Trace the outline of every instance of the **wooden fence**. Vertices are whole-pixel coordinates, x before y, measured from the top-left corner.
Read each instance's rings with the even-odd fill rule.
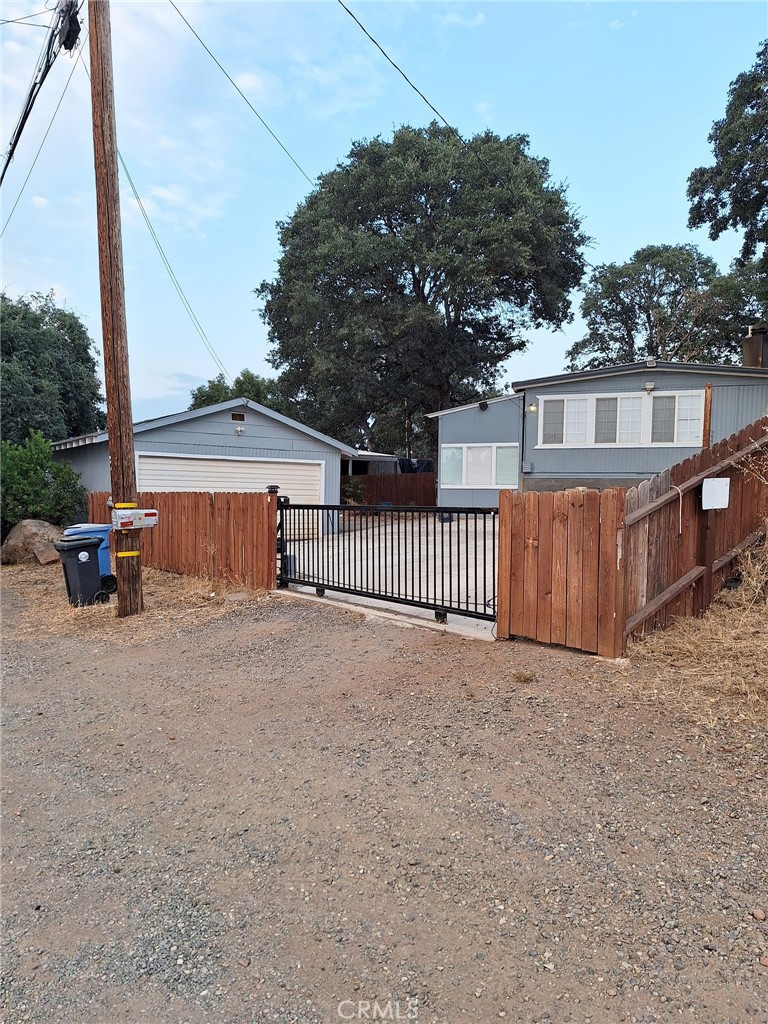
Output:
[[[768,509],[768,416],[627,492],[625,504],[625,636],[664,627],[676,617],[702,614],[718,591],[738,554],[758,540]],[[730,479],[728,508],[718,510],[702,510],[701,483],[711,477]]]
[[[548,644],[559,644],[616,658],[623,647],[623,623],[622,531],[624,510],[624,490],[612,489],[599,493],[595,490],[576,489],[557,492],[499,492],[499,559],[497,637],[523,636]]]
[[[158,509],[158,526],[140,531],[141,560],[143,565],[183,574],[201,575],[214,579],[223,579],[256,589],[273,589],[276,585],[276,498],[265,493],[143,492],[138,495],[138,507]],[[92,492],[89,497],[89,522],[110,522],[106,492]]]
[[[397,505],[411,505],[429,507],[436,507],[436,481],[434,472],[378,475],[341,476],[341,491],[344,495],[344,485],[350,481],[362,482],[365,490],[364,503],[374,505],[385,501]]]
[[[500,492],[498,612],[497,636],[520,636],[618,658],[624,652],[629,634],[663,627],[677,616],[702,614],[739,553],[758,539],[768,507],[768,416],[635,488],[598,491],[581,489],[552,492]],[[701,483],[710,476],[731,479],[728,509],[707,512],[701,508]]]

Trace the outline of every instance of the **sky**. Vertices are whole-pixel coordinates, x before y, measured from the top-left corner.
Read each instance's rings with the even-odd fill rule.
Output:
[[[760,42],[768,35],[768,5],[764,2],[444,2],[347,2],[349,6],[395,62],[464,138],[489,129],[500,135],[527,134],[532,155],[548,158],[553,181],[564,184],[592,242],[586,254],[590,264],[625,261],[645,244],[695,243],[725,270],[741,244],[733,231],[712,243],[705,229],[687,230],[686,178],[695,167],[713,162],[707,134],[725,109],[730,82],[753,65]],[[118,146],[171,266],[221,363],[232,378],[245,367],[271,377],[268,339],[253,289],[275,275],[279,251],[276,222],[289,218],[312,188],[231,85],[167,0],[115,0],[111,3]],[[425,126],[435,117],[337,2],[178,1],[179,8],[310,179],[336,166],[357,140],[391,136],[400,125]],[[90,88],[83,64],[62,51],[41,92],[0,192],[2,289],[10,296],[54,290],[57,299],[81,316],[100,352],[101,338]],[[163,415],[187,409],[192,389],[220,372],[178,298],[126,181],[121,179],[126,301],[134,419]],[[2,24],[2,149],[6,150],[46,33],[28,24]],[[532,331],[528,348],[504,364],[503,380],[514,381],[564,370],[565,350],[584,333],[573,293],[574,321],[559,331]],[[7,20],[44,12],[34,23],[50,24],[45,0],[3,0],[0,16]],[[24,185],[47,129],[39,157]]]

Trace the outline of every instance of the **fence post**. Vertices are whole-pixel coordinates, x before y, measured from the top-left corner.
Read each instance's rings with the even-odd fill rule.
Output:
[[[626,570],[624,544],[625,491],[621,489],[609,489],[601,493],[600,500],[599,583],[598,606],[598,655],[609,658],[618,658],[624,653],[625,645],[624,632],[626,621]]]
[[[267,557],[270,568],[268,590],[276,589],[278,584],[277,575],[278,531],[279,500],[278,495],[279,485],[267,485],[268,521],[266,525],[267,547]]]
[[[698,509],[698,518],[697,563],[705,568],[704,574],[695,589],[694,600],[694,615],[702,616],[712,601],[712,567],[714,559],[714,544],[715,540],[714,519],[714,512],[710,510],[704,510]]]

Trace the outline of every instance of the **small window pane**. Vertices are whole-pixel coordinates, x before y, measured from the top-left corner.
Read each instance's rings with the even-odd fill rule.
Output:
[[[566,401],[564,439],[567,444],[587,444],[587,425],[588,399],[570,399]]]
[[[463,451],[461,447],[453,447],[443,446],[441,454],[441,485],[461,485],[462,481],[462,473]]]
[[[701,444],[702,430],[702,396],[698,394],[690,395],[678,395],[677,402],[677,442],[687,442],[697,445]]]
[[[619,408],[618,439],[619,444],[640,444],[642,439],[642,417],[643,401],[641,397],[621,398]]]
[[[542,444],[562,444],[564,435],[564,414],[565,404],[563,400],[545,400],[543,404]]]
[[[478,446],[474,445],[466,447],[466,485],[471,486],[492,486],[492,448],[488,446]]]
[[[595,412],[595,443],[615,443],[617,436],[618,398],[597,398]]]
[[[675,396],[654,396],[652,414],[652,432],[651,439],[652,443],[673,443],[675,439]]]
[[[496,452],[496,485],[502,487],[517,487],[518,483],[518,447],[508,446],[510,447],[497,447]]]

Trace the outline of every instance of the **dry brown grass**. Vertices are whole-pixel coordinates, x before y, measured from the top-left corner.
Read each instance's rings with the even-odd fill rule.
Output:
[[[191,576],[182,576],[149,568],[142,569],[145,610],[141,615],[124,618],[117,618],[117,596],[113,596],[109,604],[75,608],[68,604],[61,565],[54,564],[46,567],[34,565],[3,566],[0,570],[0,583],[13,589],[28,606],[29,610],[12,632],[8,632],[8,624],[3,622],[3,633],[6,638],[26,639],[47,635],[75,635],[82,638],[108,639],[110,643],[152,642],[161,638],[167,631],[237,613],[265,596],[247,591],[247,601],[235,602],[226,599],[228,594],[246,589],[242,586]]]
[[[710,726],[739,722],[768,724],[768,539],[741,557],[737,566],[742,578],[738,589],[722,591],[702,618],[681,619],[668,629],[632,643],[629,652],[633,668],[633,684],[665,701],[671,701],[699,722]]]

